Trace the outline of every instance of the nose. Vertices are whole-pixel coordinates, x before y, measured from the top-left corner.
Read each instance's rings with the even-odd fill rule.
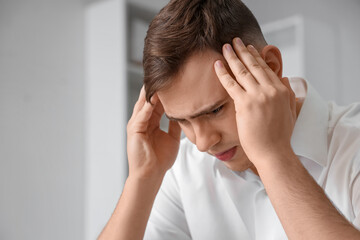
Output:
[[[210,149],[220,141],[221,137],[220,133],[212,126],[203,122],[202,123],[194,124],[193,127],[194,132],[195,136],[195,143],[199,151],[204,152],[208,151]]]

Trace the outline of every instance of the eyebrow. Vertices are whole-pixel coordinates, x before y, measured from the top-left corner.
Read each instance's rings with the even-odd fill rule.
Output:
[[[226,101],[226,99],[221,99],[223,100],[220,100],[203,110],[202,110],[197,113],[196,113],[189,117],[191,119],[193,119],[203,115],[207,114],[211,112],[215,109],[219,107],[225,103]],[[182,121],[186,120],[184,118],[180,118],[172,117],[168,115],[165,112],[165,116],[171,121]]]

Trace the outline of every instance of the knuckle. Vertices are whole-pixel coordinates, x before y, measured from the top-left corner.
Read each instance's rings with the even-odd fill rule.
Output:
[[[237,76],[242,77],[247,77],[249,73],[246,68],[239,68],[237,71]]]
[[[253,63],[250,65],[250,68],[256,69],[255,70],[263,68],[257,63]]]
[[[254,109],[254,105],[258,105],[258,103],[256,103],[253,101],[244,101],[242,105],[242,108],[244,109],[241,109],[246,111],[249,112],[253,110]]]
[[[286,88],[288,87],[282,86],[279,88],[279,92],[282,93],[280,94],[286,97],[290,97],[290,91]]]
[[[268,96],[263,92],[261,92],[259,93],[257,98],[259,103],[262,104],[264,104],[268,102]]]
[[[233,79],[230,79],[228,78],[225,83],[225,87],[229,89],[230,89],[234,88],[237,84]]]
[[[271,71],[272,73],[272,69],[267,65],[269,64],[265,64],[264,67],[265,70],[267,71]]]
[[[273,98],[277,97],[278,93],[277,89],[276,88],[271,86],[271,88],[270,86],[267,90],[267,93],[269,97]]]

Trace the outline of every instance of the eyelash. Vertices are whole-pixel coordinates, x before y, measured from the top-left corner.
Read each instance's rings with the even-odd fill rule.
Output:
[[[223,108],[225,106],[223,105],[215,109],[206,115],[208,115],[213,116],[219,114]],[[185,120],[178,120],[178,123],[183,124],[183,125],[187,123],[187,121]]]
[[[187,120],[177,120],[175,121],[179,123],[183,123]]]
[[[221,106],[212,111],[210,114],[216,115],[217,114],[223,109],[224,105]]]

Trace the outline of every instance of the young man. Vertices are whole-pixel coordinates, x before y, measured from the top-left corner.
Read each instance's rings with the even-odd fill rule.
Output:
[[[118,204],[111,218],[101,234],[100,239],[237,239],[360,239],[360,177],[360,104],[341,108],[333,103],[325,103],[305,79],[283,79],[281,53],[275,46],[267,45],[255,18],[240,0],[172,0],[154,19],[147,34],[144,52],[145,88],[141,92],[128,125],[128,144],[129,176]],[[164,112],[170,120],[168,134],[159,129],[159,121]],[[179,143],[181,128],[187,137]]]

